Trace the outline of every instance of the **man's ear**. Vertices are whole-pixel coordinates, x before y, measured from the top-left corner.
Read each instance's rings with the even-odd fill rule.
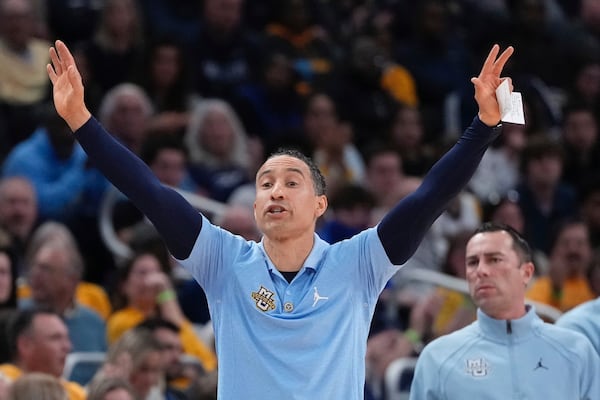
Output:
[[[326,196],[327,195],[321,195],[317,196],[317,205],[315,213],[316,213],[316,218],[318,218],[324,214],[328,207],[328,200]]]
[[[527,286],[531,280],[533,276],[535,271],[535,267],[533,263],[534,262],[529,261],[531,262],[524,263],[521,267],[522,274],[524,285]]]

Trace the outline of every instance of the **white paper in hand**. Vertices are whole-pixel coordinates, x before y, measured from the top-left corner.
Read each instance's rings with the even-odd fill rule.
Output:
[[[500,107],[501,117],[501,121],[504,122],[519,124],[525,124],[523,107],[521,93],[517,92],[510,92],[508,80],[504,80],[496,90],[496,96]]]

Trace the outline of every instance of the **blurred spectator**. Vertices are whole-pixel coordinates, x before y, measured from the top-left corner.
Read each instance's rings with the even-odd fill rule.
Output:
[[[396,203],[405,181],[405,177],[402,172],[402,160],[399,154],[389,147],[382,144],[377,143],[367,148],[365,154],[366,172],[365,185],[375,198],[375,205],[377,209],[373,217],[375,223],[379,223],[379,218]]]
[[[449,3],[442,0],[425,0],[417,3],[415,12],[411,16],[412,35],[408,40],[398,43],[395,60],[400,64],[406,67],[415,81],[421,114],[425,129],[425,142],[429,143],[441,138],[445,129],[445,102],[451,94],[468,99],[468,107],[474,107],[469,79],[473,73],[469,54],[464,42],[451,22]],[[463,114],[474,115],[470,109]],[[470,121],[463,121],[463,125],[469,125]]]
[[[289,56],[281,52],[273,51],[264,57],[259,75],[254,81],[239,86],[235,93],[234,107],[239,114],[245,127],[246,131],[261,138],[268,152],[274,151],[278,146],[282,146],[287,143],[302,142],[301,132],[302,118],[302,98],[297,89],[297,74],[293,69]]]
[[[192,108],[197,96],[193,94],[190,86],[189,65],[182,48],[176,41],[164,38],[166,39],[157,40],[147,47],[143,63],[139,69],[141,76],[139,80],[140,84],[152,102],[155,114],[150,120],[148,128],[150,132],[173,134],[183,136],[189,120],[189,113]]]
[[[143,252],[136,255],[119,271],[121,275],[117,289],[116,311],[110,317],[107,324],[107,337],[110,344],[114,343],[127,331],[134,327],[145,319],[158,316],[167,320],[176,325],[180,330],[180,337],[185,353],[196,357],[202,364],[206,371],[213,370],[216,366],[216,357],[212,349],[203,344],[194,331],[193,327],[182,312],[169,276],[164,272],[165,268],[154,254],[147,252]]]
[[[234,189],[249,181],[249,159],[246,133],[235,112],[227,102],[217,99],[204,99],[193,109],[189,126],[185,135],[184,142],[189,151],[190,161],[190,172],[193,179],[201,188],[205,190],[208,197],[218,201],[225,202]]]
[[[64,225],[56,222],[48,221],[38,227],[34,232],[26,251],[26,257],[28,267],[31,262],[33,255],[37,253],[41,247],[47,244],[48,242],[61,241],[73,252],[74,257],[71,261],[81,262],[77,260],[77,253],[79,253],[75,239],[71,231]],[[96,312],[101,318],[106,319],[111,312],[111,306],[109,298],[103,287],[88,281],[79,280],[76,290],[75,296],[78,303]],[[19,284],[19,300],[24,300],[31,297],[31,288],[24,284]],[[85,263],[83,263],[81,268],[85,269]]]
[[[43,123],[31,137],[17,145],[8,156],[3,165],[3,176],[23,176],[31,180],[36,192],[39,217],[43,220],[50,219],[68,222],[71,217],[78,214],[76,207],[98,207],[101,196],[107,185],[107,181],[99,176],[97,172],[87,167],[87,157],[79,144],[75,140],[68,126],[58,115],[52,105],[46,105]]]
[[[15,259],[10,249],[6,247],[0,247],[0,310],[9,309],[16,309],[17,305],[17,280],[18,276]]]
[[[136,400],[134,389],[126,379],[126,377],[118,376],[120,377],[105,377],[101,379],[98,379],[88,386],[87,391],[87,396],[86,400]]]
[[[146,94],[140,86],[130,83],[122,83],[113,88],[105,94],[99,107],[98,116],[99,120],[118,140],[135,153],[139,154],[140,148],[145,138],[150,119],[154,112],[150,98]]]
[[[6,137],[0,138],[0,160],[15,145],[29,136],[34,130],[39,122],[38,108],[48,99],[49,81],[46,70],[46,66],[49,61],[48,48],[50,44],[35,37],[36,14],[32,0],[0,0],[0,125],[4,119],[4,130]]]
[[[272,21],[265,27],[266,47],[280,53],[286,54],[290,58],[294,68],[307,88],[316,87],[324,87],[335,76],[338,60],[334,44],[323,28],[317,24],[316,16],[310,2],[306,0],[284,0],[277,2],[275,14]]]
[[[24,272],[24,257],[26,247],[37,222],[37,198],[35,190],[30,180],[24,177],[15,176],[0,178],[0,226],[10,237],[10,245],[15,257],[15,265],[20,276]]]
[[[468,185],[468,188],[477,196],[479,200],[485,203],[489,202],[494,203],[507,195],[509,191],[513,190],[517,187],[520,177],[520,171],[521,155],[527,143],[526,131],[524,125],[520,125],[505,123],[503,125],[503,133],[485,153],[474,175]]]
[[[78,1],[66,0],[52,0],[45,3],[48,25],[51,37],[55,38],[59,38],[71,46],[75,45],[78,42],[90,40],[96,30],[100,20],[104,0],[82,0]]]
[[[517,187],[519,203],[525,217],[525,236],[529,238],[531,246],[548,254],[550,250],[550,233],[561,220],[575,215],[577,210],[576,193],[572,187],[561,182],[561,178],[563,167],[563,154],[562,147],[557,143],[543,137],[538,137],[530,139],[523,152],[521,165],[522,181]]]
[[[92,40],[86,43],[85,53],[89,62],[92,77],[104,93],[119,84],[130,81],[136,73],[135,69],[138,64],[143,52],[142,42],[143,38],[142,16],[138,7],[136,0],[104,0],[100,20]]]
[[[415,91],[415,82],[410,72],[403,67],[393,63],[373,39],[367,36],[360,36],[353,41],[345,67],[341,72],[341,81],[339,87],[335,89],[341,114],[353,124],[355,135],[354,141],[359,148],[377,140],[385,141],[386,130],[392,123],[399,101],[413,106],[417,106],[417,95]]]
[[[600,176],[595,176],[585,183],[580,194],[580,206],[581,216],[588,228],[590,236],[590,241],[593,249],[600,250]]]
[[[189,46],[198,35],[201,27],[200,17],[201,15],[202,3],[195,0],[154,0],[152,1],[143,1],[139,3],[144,12],[144,19],[146,32],[152,40],[166,36],[175,38],[179,42]]]
[[[131,386],[135,394],[135,399],[156,400],[169,398],[162,395],[160,385],[164,377],[164,367],[161,343],[147,330],[143,329],[137,330],[133,329],[127,332],[114,343],[110,347],[106,356],[105,362],[101,368],[96,374],[89,387],[96,387],[102,385],[102,381],[117,378],[124,378]]]
[[[240,85],[256,79],[257,73],[255,69],[260,64],[262,48],[261,37],[244,27],[242,20],[242,15],[244,0],[204,0],[202,10],[202,18],[200,22],[200,33],[195,39],[188,55],[192,66],[192,76],[196,78],[195,92],[206,98],[214,97],[229,101],[233,101],[233,92]]]
[[[64,388],[59,379],[49,374],[33,372],[22,375],[11,384],[8,396],[8,400],[63,400],[67,399],[67,393]]]
[[[341,186],[331,197],[330,204],[330,209],[322,225],[318,228],[317,233],[321,238],[329,243],[334,243],[349,238],[371,226],[372,220],[371,212],[375,204],[375,201],[372,194],[362,186],[349,184]]]
[[[593,111],[596,118],[600,118],[600,61],[595,57],[590,60],[583,62],[572,77],[572,81],[570,86],[566,87],[565,100],[565,104],[578,103],[583,103]]]
[[[590,107],[583,104],[578,104],[572,103],[564,108],[563,113],[562,136],[562,144],[565,156],[563,172],[563,180],[567,183],[571,185],[577,190],[581,190],[582,184],[592,177],[600,175],[600,147],[598,121],[593,111]]]
[[[175,325],[168,321],[160,318],[147,319],[134,328],[150,331],[162,346],[164,371],[164,381],[160,385],[163,389],[166,398],[187,398],[183,392],[196,380],[205,373],[202,367],[183,361],[183,350],[179,333],[179,328]],[[214,387],[214,392],[216,396],[216,387]]]
[[[400,154],[402,161],[402,169],[405,175],[422,177],[431,167],[438,158],[437,152],[434,147],[424,142],[424,127],[420,111],[417,107],[399,103],[392,122],[389,129],[388,136],[390,146]],[[506,128],[504,128],[503,135],[506,135]],[[490,152],[489,148],[486,154]]]
[[[362,156],[354,144],[352,126],[348,121],[339,121],[333,99],[323,93],[313,95],[308,101],[305,119],[305,129],[311,128],[305,132],[310,135],[314,149],[312,157],[324,176],[328,192],[332,194],[340,187],[348,184],[365,185],[366,167]],[[324,112],[332,112],[335,117],[329,123],[326,118],[319,122],[316,115]]]
[[[71,345],[66,325],[58,315],[50,311],[33,309],[21,311],[13,318],[9,327],[9,347],[12,352],[12,359],[11,363],[0,364],[0,372],[11,382],[26,374],[34,372],[44,373],[60,379],[62,375],[67,354],[71,351]],[[85,400],[85,390],[79,384],[61,379],[61,383],[67,392],[69,400]]]
[[[31,289],[31,298],[19,300],[19,308],[24,309],[43,307],[52,310],[62,317],[67,327],[71,345],[71,350],[76,352],[91,351],[101,352],[106,351],[106,326],[104,321],[98,313],[90,308],[79,303],[76,294],[77,288],[83,274],[83,262],[74,239],[67,240],[63,234],[59,233],[48,237],[41,243],[37,242],[35,235],[32,241],[37,247],[27,254],[28,272],[27,279]],[[78,368],[70,379],[84,385],[90,379],[93,373],[86,368]],[[55,230],[66,229],[59,224]],[[42,230],[47,228],[43,225],[38,229]]]
[[[595,297],[587,279],[587,272],[592,260],[592,251],[587,228],[583,222],[578,220],[564,222],[557,230],[549,257],[548,274],[535,280],[527,292],[527,298],[536,301],[550,305],[562,311],[566,311],[582,303]]]

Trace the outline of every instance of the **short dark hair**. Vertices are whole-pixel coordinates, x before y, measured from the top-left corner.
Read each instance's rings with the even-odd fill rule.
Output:
[[[305,163],[308,167],[310,171],[313,183],[314,188],[317,195],[326,195],[326,184],[325,179],[322,173],[316,163],[309,157],[300,151],[296,149],[292,148],[279,148],[267,158],[270,159],[279,156],[288,156],[296,158]]]
[[[479,233],[496,232],[504,231],[510,235],[513,241],[513,248],[517,253],[523,263],[532,262],[532,254],[531,249],[528,243],[520,233],[510,226],[502,223],[494,222],[486,222],[476,229],[471,237]]]
[[[11,360],[16,361],[18,354],[17,349],[18,339],[25,334],[31,329],[33,322],[38,315],[55,315],[60,318],[60,315],[48,308],[42,307],[37,307],[29,309],[19,310],[16,314],[11,316],[11,319],[8,324],[7,332],[7,336]]]
[[[144,320],[135,327],[135,329],[146,329],[152,332],[156,331],[155,330],[163,328],[173,332],[179,334],[180,328],[175,324],[163,318],[157,317],[151,317]]]

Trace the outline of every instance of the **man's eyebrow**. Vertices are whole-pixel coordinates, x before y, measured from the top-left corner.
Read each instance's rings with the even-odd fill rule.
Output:
[[[305,176],[304,175],[301,169],[294,167],[289,167],[285,169],[288,172],[295,172],[301,175],[301,176]],[[271,173],[274,171],[271,169],[267,169],[258,174],[257,179],[259,179],[263,176]]]
[[[483,253],[483,257],[500,256],[504,255],[504,253],[500,251],[489,251],[491,252],[487,252]],[[476,254],[472,255],[467,255],[466,257],[467,261],[469,259],[474,259],[479,258],[479,254]]]

